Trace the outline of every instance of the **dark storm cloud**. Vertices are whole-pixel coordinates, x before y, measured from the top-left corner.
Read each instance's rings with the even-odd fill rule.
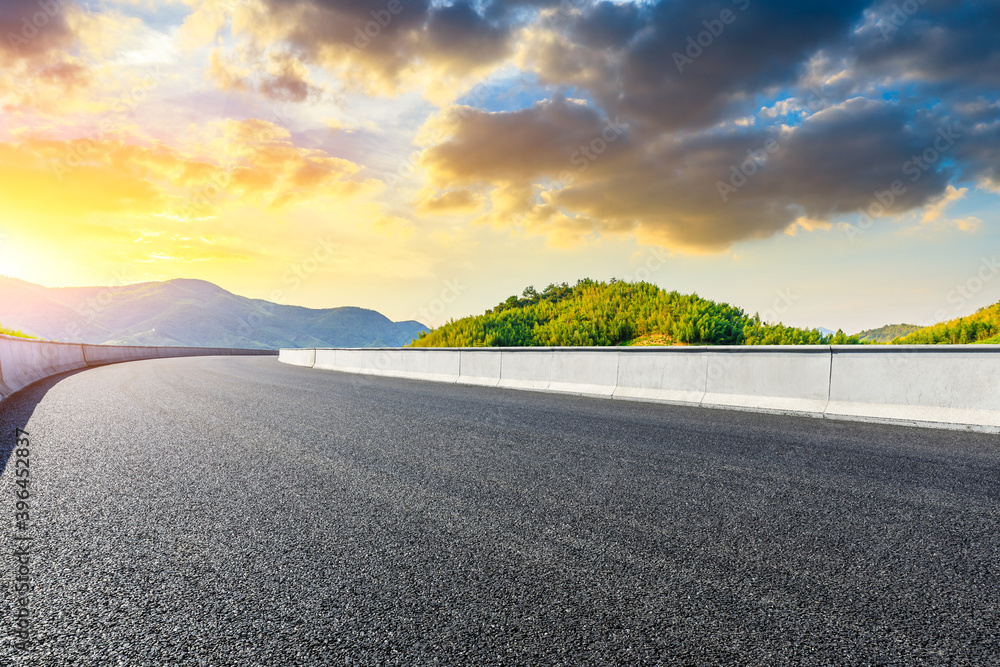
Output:
[[[938,0],[888,0],[872,6],[873,20],[850,41],[851,52],[856,58],[859,76],[904,76],[924,83],[941,84],[945,89],[984,86],[996,87],[1000,82],[1000,1],[954,2]]]
[[[67,23],[65,15],[69,3],[61,3],[57,0],[40,4],[37,0],[3,0],[0,4],[0,62],[12,63],[18,60],[29,60],[43,57],[54,51],[69,48],[75,40],[75,36]]]
[[[796,129],[753,130],[739,133],[694,135],[649,145],[638,141],[624,127],[617,137],[607,131],[614,125],[587,108],[560,99],[508,114],[467,113],[454,115],[451,139],[426,151],[424,162],[438,185],[486,185],[526,189],[546,174],[565,182],[546,196],[550,205],[580,213],[615,231],[633,225],[646,235],[688,247],[722,248],[738,240],[766,237],[784,229],[801,217],[822,221],[836,215],[867,211],[875,201],[892,214],[924,205],[944,191],[950,172],[940,167],[961,138],[956,128],[927,121],[913,128],[899,108],[882,102],[857,99],[817,113]],[[920,161],[927,149],[937,152],[933,160]],[[586,146],[601,149],[588,159]]]
[[[801,219],[832,221],[879,204],[886,214],[897,214],[935,202],[952,182],[979,182],[996,189],[1000,183],[1000,104],[1000,1],[955,3],[938,0],[720,0],[642,3],[528,1],[431,5],[414,0],[365,49],[370,76],[391,76],[416,63],[446,63],[453,73],[504,62],[512,56],[552,91],[552,99],[513,112],[489,113],[473,110],[447,116],[445,140],[424,152],[424,164],[442,192],[457,185],[498,190],[511,211],[530,211],[537,219],[561,213],[583,216],[608,230],[635,229],[667,243],[717,250],[739,240],[767,237]],[[291,37],[305,53],[321,53],[324,45],[351,40],[358,23],[370,20],[378,5],[345,0],[294,3],[266,0],[273,13],[295,9],[311,20],[299,22]],[[609,117],[625,131],[578,172],[572,157],[601,134]],[[571,89],[589,102],[570,101],[554,92]],[[747,151],[767,159],[749,165]],[[732,175],[742,164],[753,174]]]
[[[643,13],[638,6],[631,4],[617,4],[610,2],[599,2],[576,19],[571,28],[573,36],[581,45],[592,48],[620,48],[633,38],[643,25]]]
[[[640,21],[635,6],[614,7],[602,2],[584,10],[568,30],[575,42],[612,51],[615,63],[614,76],[589,84],[601,104],[617,113],[625,113],[662,130],[711,126],[735,103],[771,86],[789,84],[796,79],[805,60],[818,49],[841,38],[852,24],[858,21],[867,2],[857,0],[798,3],[757,0],[710,0],[706,2],[662,2],[642,10]],[[572,65],[559,60],[579,58],[580,52],[553,46],[546,62],[559,63],[550,70],[539,70],[543,80],[558,84],[561,71],[572,71]]]
[[[489,20],[469,3],[461,2],[435,7],[425,0],[386,0],[373,2],[361,0],[265,0],[266,16],[264,20],[285,28],[287,42],[308,61],[326,64],[336,60],[348,52],[366,67],[369,77],[391,82],[410,66],[420,63],[438,65],[453,73],[464,73],[475,67],[497,62],[508,55],[511,35],[509,24]]]
[[[462,58],[473,64],[487,64],[496,61],[506,55],[509,32],[507,28],[492,24],[479,15],[472,6],[464,2],[459,2],[429,13],[426,29],[426,48],[432,52],[461,54]]]

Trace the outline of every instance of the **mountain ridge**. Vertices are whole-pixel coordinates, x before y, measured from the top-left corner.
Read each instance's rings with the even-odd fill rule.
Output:
[[[369,347],[405,345],[429,328],[416,321],[393,322],[377,311],[354,306],[319,308],[280,304],[238,295],[208,281],[183,278],[160,282],[152,281],[120,286],[65,287],[51,288],[8,277],[0,277],[0,320],[7,326],[45,339],[100,344],[169,345],[274,349],[280,347]]]

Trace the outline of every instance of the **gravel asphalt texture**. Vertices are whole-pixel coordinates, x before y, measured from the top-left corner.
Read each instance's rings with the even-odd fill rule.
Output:
[[[1000,436],[650,404],[349,375],[281,365],[272,357],[143,360],[72,373],[34,385],[0,407],[4,558],[0,664],[33,665],[830,664],[997,664],[1000,650]],[[30,432],[34,591],[30,599],[33,646],[28,654],[15,650],[12,619],[14,458],[8,459],[16,425]]]

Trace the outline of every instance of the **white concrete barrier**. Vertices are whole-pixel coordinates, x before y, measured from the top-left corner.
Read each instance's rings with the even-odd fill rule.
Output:
[[[462,384],[497,387],[500,381],[502,364],[502,351],[495,348],[468,348],[460,350],[460,373],[457,382]]]
[[[135,357],[133,352],[134,348],[123,346],[113,346],[83,345],[82,347],[87,364],[91,366],[120,362],[134,359]]]
[[[498,387],[544,391],[547,391],[552,380],[553,358],[554,352],[552,348],[535,347],[537,348],[519,348],[515,350],[507,348],[501,350],[501,376]]]
[[[384,350],[371,348],[369,349],[317,349],[314,368],[369,375],[398,376],[402,371],[402,352],[398,350]]]
[[[799,414],[829,418],[887,422],[1000,432],[1000,346],[805,346],[626,348],[481,348],[447,349],[433,348],[316,350],[314,367],[347,372],[500,387],[745,410]],[[302,351],[282,351],[281,361],[305,358]]]
[[[963,425],[987,431],[1000,430],[1000,345],[970,345],[966,346],[903,346],[869,347],[837,346],[833,348],[829,403],[825,411],[827,417],[920,424]]]
[[[83,368],[86,364],[81,345],[54,343],[43,345],[29,339],[5,336],[0,336],[0,399],[21,388],[52,374]]]
[[[279,353],[279,361],[287,364],[308,367],[313,367],[316,360],[317,351],[314,349],[282,349]]]
[[[181,356],[278,354],[270,350],[244,350],[225,348],[166,348],[131,346],[109,346],[82,344],[58,343],[0,335],[0,399],[5,398],[14,392],[34,382],[59,373],[95,366],[133,360]]]
[[[639,347],[620,353],[617,384],[613,398],[671,403],[700,404],[705,394],[708,356],[706,347],[676,347],[668,354],[664,354],[661,348]]]
[[[426,348],[419,348],[400,355],[401,370],[397,373],[399,377],[453,383],[458,381],[461,369],[461,360],[460,351],[456,349]]]
[[[551,357],[551,372],[548,391],[564,393],[574,393],[593,396],[612,397],[617,386],[620,352],[612,348],[578,348],[553,351]],[[507,352],[508,356],[516,355],[516,352]]]
[[[368,348],[358,349],[315,349],[312,367],[323,370],[332,370],[351,373],[444,382],[456,382],[459,378],[461,367],[461,355],[459,350],[441,349],[421,349],[407,350],[405,355],[401,349]],[[300,356],[304,350],[289,350],[287,355],[283,358],[284,350],[279,355],[279,361],[308,358]],[[307,365],[291,361],[284,361],[298,365]]]
[[[341,370],[336,363],[336,354],[337,350],[333,349],[315,349],[315,354],[312,367],[317,369],[326,370]],[[286,350],[282,350],[279,354],[279,362],[282,361],[281,355]]]
[[[756,346],[728,347],[708,348],[705,393],[701,401],[703,406],[810,414],[822,417],[828,401],[831,372],[831,352],[829,346]]]

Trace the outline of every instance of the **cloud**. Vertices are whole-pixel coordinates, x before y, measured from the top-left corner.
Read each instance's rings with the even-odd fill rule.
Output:
[[[243,49],[235,53],[227,55],[222,48],[216,48],[211,53],[206,77],[221,90],[246,93],[253,92],[271,101],[300,103],[310,99],[319,99],[324,91],[313,83],[307,67],[295,56],[285,51],[275,50],[253,53],[248,49]]]
[[[259,91],[267,98],[275,101],[294,102],[302,102],[311,97],[317,97],[320,93],[320,89],[311,83],[307,69],[299,60],[287,53],[271,54],[270,65],[259,87]]]
[[[468,213],[477,211],[482,207],[483,201],[482,196],[468,189],[459,189],[445,192],[436,197],[431,194],[423,193],[416,203],[416,212],[423,214],[445,214]]]
[[[639,142],[627,126],[618,135],[596,109],[563,98],[514,112],[494,113],[454,109],[439,122],[451,131],[448,139],[425,150],[421,161],[432,184],[443,189],[454,185],[492,187],[492,223],[539,228],[539,222],[562,214],[591,230],[613,233],[633,232],[648,241],[700,251],[718,251],[742,240],[763,238],[788,229],[792,223],[805,230],[827,229],[832,219],[867,209],[882,192],[886,214],[894,214],[927,204],[945,194],[950,170],[940,164],[913,177],[907,167],[912,157],[935,143],[937,127],[930,125],[905,129],[906,116],[896,105],[859,99],[826,109],[793,128],[746,128],[738,132],[669,135],[654,143]],[[894,181],[905,185],[895,194],[889,194]]]
[[[486,112],[466,107],[455,107],[435,122],[437,131],[450,134],[448,139],[426,150],[421,159],[421,164],[428,169],[431,181],[441,186],[493,182],[519,183],[546,177],[557,178],[560,173],[578,169],[576,163],[584,164],[590,162],[580,151],[605,133],[610,141],[604,141],[604,162],[619,153],[628,140],[626,130],[601,117],[593,108],[562,98],[549,102],[543,102],[515,112]]]
[[[943,220],[948,199],[975,186],[1000,191],[1000,128],[996,95],[999,45],[991,29],[1000,23],[1000,2],[860,0],[734,0],[566,3],[553,0],[250,0],[183,0],[192,9],[180,30],[192,58],[215,88],[240,94],[220,115],[259,116],[261,106],[289,105],[296,134],[258,120],[230,120],[218,124],[221,135],[197,148],[179,143],[129,140],[98,149],[129,160],[162,201],[183,199],[182,189],[211,188],[215,178],[228,183],[208,204],[204,216],[236,203],[282,212],[301,203],[381,192],[394,217],[455,225],[457,220],[552,237],[562,244],[606,234],[631,234],[644,241],[704,253],[780,233],[819,232],[856,213],[896,216],[917,209],[928,224]],[[25,106],[91,85],[96,71],[83,55],[111,25],[131,25],[113,11],[100,31],[93,14],[74,5],[31,50],[12,58],[0,85]],[[412,189],[387,191],[364,173],[415,149],[422,152]],[[373,120],[365,114],[379,104],[400,103],[399,118]],[[501,74],[504,89],[472,95],[480,76]],[[28,5],[20,0],[0,9],[0,24],[11,25]],[[324,133],[327,152],[295,144]],[[80,169],[105,168],[96,156]],[[130,173],[126,164],[115,164],[117,178]],[[336,111],[314,107],[336,102]]]
[[[660,129],[695,129],[710,126],[759,91],[795,82],[803,62],[824,45],[836,42],[859,17],[867,2],[857,0],[798,3],[759,0],[749,1],[712,0],[707,2],[657,2],[637,8],[629,4],[614,5],[604,2],[583,9],[567,21],[549,21],[529,34],[526,50],[532,57],[520,59],[522,66],[531,67],[545,83],[586,86],[609,115],[628,115],[632,121]]]
[[[232,92],[247,92],[250,88],[249,79],[252,73],[251,69],[226,56],[220,48],[212,50],[208,69],[206,71],[206,77],[213,82],[221,90]]]
[[[1000,4],[994,0],[958,3],[947,0],[912,0],[908,2],[883,0],[872,5],[867,25],[852,36],[852,50],[860,74],[868,78],[880,76],[900,77],[925,83],[939,84],[943,89],[995,87],[1000,84],[1000,44],[996,38],[996,28],[1000,23]]]
[[[0,3],[0,108],[11,110],[51,107],[92,81],[90,69],[73,52],[79,44],[78,24],[80,11],[74,3],[40,3],[35,0],[10,0]]]
[[[942,216],[946,208],[953,202],[963,199],[968,192],[968,188],[956,188],[952,185],[948,185],[944,193],[929,204],[924,209],[921,218],[921,223],[930,223],[938,221]]]
[[[74,10],[74,3],[45,3],[45,8],[36,0],[5,0],[0,6],[0,61],[5,67],[20,61],[48,62],[53,54],[70,48],[76,42],[76,35],[67,20],[67,13]]]
[[[6,111],[57,118],[79,113],[89,114],[108,111],[142,79],[153,62],[162,63],[169,48],[163,35],[149,28],[141,19],[124,15],[116,7],[96,6],[91,3],[82,4],[68,0],[14,0],[0,4],[0,106]]]
[[[356,0],[317,0],[311,1],[263,0],[257,6],[254,17],[243,26],[243,34],[257,44],[276,44],[295,53],[304,62],[338,72],[345,84],[368,92],[385,94],[399,89],[407,77],[420,67],[429,68],[444,76],[466,76],[503,59],[509,50],[510,30],[505,24],[488,20],[469,3],[458,2],[445,6],[433,6],[426,0],[386,0],[380,4]]]
[[[59,141],[33,136],[25,137],[18,143],[0,144],[0,187],[6,207],[20,211],[77,218],[112,213],[139,216],[177,217],[177,211],[186,211],[186,217],[215,216],[222,207],[253,205],[273,210],[352,198],[375,192],[382,186],[375,180],[358,178],[360,166],[318,150],[296,146],[285,129],[260,119],[243,121],[225,121],[220,127],[220,135],[211,146],[211,157],[157,143],[143,144],[92,138]]]

